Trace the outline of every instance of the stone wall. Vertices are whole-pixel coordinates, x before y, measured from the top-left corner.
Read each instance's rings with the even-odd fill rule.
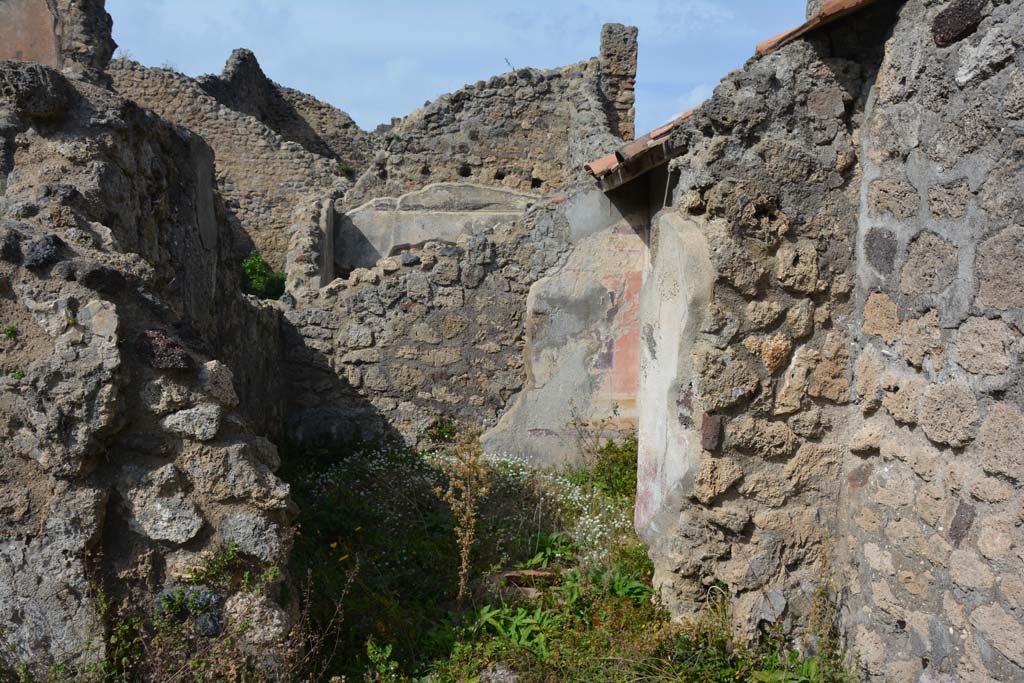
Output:
[[[713,581],[723,581],[732,593],[736,627],[751,636],[762,622],[795,624],[809,612],[814,585],[825,576],[825,564],[840,523],[837,505],[846,405],[850,402],[847,367],[860,184],[857,143],[865,100],[888,23],[887,9],[860,15],[851,29],[864,39],[858,45],[799,42],[754,62],[725,79],[708,102],[673,133],[673,147],[683,151],[668,167],[679,178],[673,205],[654,220],[651,240],[652,270],[646,279],[642,312],[641,421],[637,527],[656,561],[655,585],[676,614],[696,611]]]
[[[190,130],[209,144],[216,156],[217,184],[238,233],[239,252],[236,256],[239,262],[255,246],[276,269],[285,266],[294,209],[307,201],[342,194],[348,183],[334,160],[310,152],[298,143],[287,140],[253,116],[226,107],[204,91],[195,80],[171,70],[150,68],[125,60],[115,60],[108,68],[117,91],[161,116]]]
[[[387,435],[415,443],[436,418],[492,427],[508,407],[508,413],[485,438],[485,446],[549,464],[579,457],[572,426],[573,420],[622,428],[634,424],[638,350],[636,314],[643,244],[633,228],[643,220],[623,218],[600,194],[578,186],[582,162],[610,144],[621,144],[599,89],[600,59],[513,86],[470,88],[445,97],[401,123],[389,140],[418,139],[420,157],[384,155],[393,165],[387,182],[373,185],[371,168],[343,200],[350,207],[366,193],[411,189],[396,196],[378,197],[337,214],[333,232],[326,234],[311,210],[293,232],[288,271],[289,293],[295,304],[287,311],[289,372],[295,386],[288,429],[297,438]],[[412,159],[473,161],[476,153],[514,155],[521,166],[546,157],[571,187],[563,194],[552,193],[553,186],[515,190],[516,183],[441,174],[452,182],[435,182],[436,174],[407,173]],[[330,283],[318,266],[333,249],[337,280]],[[636,32],[620,27],[618,46],[620,56]],[[616,117],[632,116],[628,98],[622,96]],[[572,362],[560,357],[563,347],[571,348]],[[557,382],[548,377],[556,364],[561,368]],[[633,274],[627,285],[619,282],[625,270]],[[507,140],[501,137],[509,130],[521,131]]]
[[[650,544],[659,592],[677,615],[694,611],[713,580],[729,586],[736,626],[750,635],[769,622],[801,631],[818,587],[835,587],[840,629],[871,679],[899,681],[1024,681],[1021,462],[1014,435],[1024,424],[1020,370],[1022,278],[1022,50],[1021,3],[909,1],[895,6],[881,2],[746,66],[725,79],[708,102],[673,133],[672,147],[680,151],[668,168],[680,177],[673,204],[652,220],[651,263],[641,298],[642,348],[638,530]]]
[[[624,140],[632,140],[635,135],[635,82],[637,70],[638,46],[638,32],[636,27],[629,27],[618,24],[606,24],[602,29],[600,63],[600,91],[605,103],[605,109],[611,131]]]
[[[530,284],[538,278],[546,260],[565,250],[565,241],[541,234],[546,226],[535,211],[512,223],[503,223],[461,239],[459,245],[433,241],[380,260],[372,269],[357,268],[345,280],[337,279],[322,288],[308,290],[286,314],[288,374],[292,383],[292,406],[289,413],[289,430],[296,439],[327,437],[332,439],[398,437],[414,444],[435,419],[448,418],[476,424],[495,417],[522,384],[523,311]]]
[[[370,169],[360,177],[347,201],[350,207],[376,197],[401,195],[430,183],[466,181],[540,193],[568,188],[587,157],[575,157],[574,141],[603,130],[614,136],[632,125],[630,86],[635,75],[636,31],[617,25],[602,32],[602,58],[553,70],[521,69],[469,85],[454,93],[446,94],[403,119],[383,134],[382,148]],[[616,101],[607,113],[604,95]],[[594,121],[594,115],[600,115],[605,121]]]
[[[112,21],[103,8],[103,0],[1,0],[0,5],[0,59],[31,61],[53,67],[93,75],[105,68],[116,47],[110,35]]]
[[[9,112],[0,125],[4,148],[0,205],[0,319],[6,331],[0,343],[0,602],[0,676],[7,676],[15,664],[73,663],[103,659],[108,625],[94,599],[101,588],[124,617],[151,614],[160,591],[174,587],[214,548],[233,541],[256,565],[282,565],[287,553],[291,511],[287,487],[272,474],[278,463],[271,423],[282,418],[283,397],[274,360],[281,352],[279,314],[241,296],[231,233],[216,193],[212,151],[198,138],[104,89],[31,63],[0,62],[0,81],[17,87],[0,89],[0,106]],[[220,593],[209,604],[214,624],[239,624]]]
[[[238,49],[231,54],[220,76],[207,75],[197,78],[200,87],[228,108],[254,117],[287,140],[298,143],[313,154],[337,160],[345,166],[345,172],[353,175],[364,171],[373,155],[375,144],[373,137],[359,128],[349,115],[309,95],[274,83],[263,72],[254,54],[250,50]]]
[[[531,194],[467,183],[437,183],[396,198],[376,199],[340,215],[336,230],[334,259],[339,269],[346,274],[356,267],[373,267],[380,258],[392,255],[400,249],[417,246],[431,240],[453,243],[491,229],[502,223],[508,224],[520,217],[528,207],[537,202],[537,197]]]
[[[623,213],[598,191],[579,192],[558,205],[554,215],[564,223],[569,249],[564,262],[532,285],[525,309],[523,361],[525,371],[523,388],[498,421],[481,439],[488,453],[515,455],[540,466],[577,461],[583,454],[582,437],[595,434],[611,438],[636,428],[640,335],[639,318],[640,288],[647,256],[644,240],[646,212]]]
[[[1024,308],[1024,103],[1024,2],[985,4],[962,1],[937,6],[911,1],[902,8],[865,115],[857,256],[856,315],[849,326],[855,349],[850,360],[859,410],[851,411],[841,502],[848,522],[837,545],[845,549],[843,583],[848,587],[849,631],[867,669],[875,676],[905,681],[947,676],[964,681],[1024,681],[1024,610],[1022,490],[1024,467],[1020,444],[1024,390],[1019,359]]]

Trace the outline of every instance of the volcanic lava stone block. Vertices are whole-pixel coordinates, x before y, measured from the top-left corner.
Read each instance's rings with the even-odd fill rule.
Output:
[[[24,261],[24,265],[31,269],[38,269],[46,267],[60,261],[65,244],[58,236],[50,234],[43,237],[31,243]]]
[[[153,368],[164,370],[190,370],[194,365],[192,358],[180,343],[159,330],[146,330],[139,336],[136,346],[139,353]]]
[[[2,60],[0,64],[0,105],[9,106],[17,116],[37,120],[51,120],[58,119],[68,107],[72,92],[71,87],[65,78],[58,72],[42,65],[26,62]]]
[[[22,262],[23,255],[22,254],[21,243],[23,236],[19,231],[9,226],[5,226],[0,229],[0,259],[8,262],[17,264]]]
[[[983,17],[982,11],[987,0],[957,0],[938,14],[933,22],[932,33],[935,44],[940,47],[946,47],[969,35],[978,25]]]

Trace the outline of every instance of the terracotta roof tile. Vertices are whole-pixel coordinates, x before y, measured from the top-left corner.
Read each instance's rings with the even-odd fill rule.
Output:
[[[672,132],[696,110],[695,107],[668,123],[600,158],[586,164],[584,168],[598,179],[602,179],[620,170],[623,166],[654,149],[660,148]],[[762,57],[798,39],[843,17],[875,3],[878,0],[827,0],[820,10],[803,24],[760,43],[756,47],[756,57]],[[625,182],[625,178],[620,178],[618,183]]]
[[[798,39],[847,15],[872,4],[878,0],[827,0],[819,11],[802,25],[759,43],[756,48],[756,55],[760,57],[770,53],[793,41]]]
[[[583,167],[599,179],[613,172],[632,159],[643,154],[649,149],[659,146],[684,121],[691,116],[695,109],[691,109],[670,122],[627,144],[615,151],[596,160],[590,162]]]
[[[612,170],[616,165],[620,163],[616,153],[613,152],[584,165],[585,170],[598,177],[604,176]]]

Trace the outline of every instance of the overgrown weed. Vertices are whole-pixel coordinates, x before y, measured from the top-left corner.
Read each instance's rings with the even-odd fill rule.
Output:
[[[701,614],[684,624],[672,624],[652,589],[653,567],[632,528],[637,443],[635,437],[602,443],[584,468],[536,469],[513,457],[484,458],[475,435],[445,427],[443,436],[451,443],[429,452],[355,444],[284,449],[285,475],[303,512],[295,539],[293,575],[306,576],[298,618],[276,660],[269,663],[243,641],[248,624],[232,624],[211,635],[200,585],[223,590],[260,591],[277,582],[277,574],[246,565],[232,546],[223,547],[192,573],[193,587],[166,596],[153,616],[121,615],[105,600],[110,637],[105,664],[91,672],[53,669],[63,677],[22,677],[18,683],[126,683],[133,681],[344,683],[477,682],[486,671],[512,670],[521,683],[729,682],[854,683],[836,628],[833,588],[825,581],[816,596],[807,642],[814,654],[797,652],[780,629],[769,630],[754,647],[734,638],[726,590],[712,586]]]

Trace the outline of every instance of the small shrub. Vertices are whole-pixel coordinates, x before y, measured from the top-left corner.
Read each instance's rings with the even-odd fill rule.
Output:
[[[459,588],[457,598],[461,601],[468,595],[472,548],[476,541],[477,523],[480,501],[489,492],[491,485],[490,472],[479,439],[479,432],[472,431],[459,436],[450,457],[438,459],[439,470],[447,477],[446,485],[435,487],[435,494],[448,505],[456,521],[455,533],[460,552]]]
[[[241,575],[243,582],[248,578],[249,572],[245,570],[244,562],[239,556],[237,544],[232,542],[215,550],[213,554],[206,559],[203,564],[191,573],[189,577],[189,582],[195,584],[206,584],[216,587],[226,589],[231,588]]]
[[[538,537],[538,552],[531,558],[525,562],[520,564],[521,568],[528,569],[547,569],[552,566],[562,566],[575,559],[575,546],[566,534],[562,532],[550,533],[539,532]]]
[[[366,674],[364,678],[365,683],[401,683],[407,679],[399,673],[399,664],[391,658],[392,650],[392,645],[377,646],[371,638],[366,645],[367,657],[370,663],[371,668]]]
[[[282,296],[285,290],[285,273],[281,271],[274,271],[258,252],[253,250],[242,263],[243,277],[243,291],[262,299],[276,299]]]
[[[19,335],[17,328],[13,326],[6,326],[3,330],[3,334],[6,339],[10,341],[15,341]]]
[[[631,434],[618,441],[609,440],[596,449],[594,461],[590,466],[578,469],[570,474],[570,478],[584,486],[590,485],[611,496],[621,499],[631,499],[636,495],[637,477],[638,442],[635,434]]]
[[[19,381],[24,379],[26,375],[25,371],[21,368],[17,368],[10,373],[10,377],[15,380]]]
[[[354,168],[342,160],[338,160],[336,164],[336,173],[340,176],[351,180],[355,178],[356,172]]]
[[[437,444],[448,443],[454,443],[458,430],[458,424],[454,421],[444,416],[438,416],[425,431],[425,436],[431,441]]]

